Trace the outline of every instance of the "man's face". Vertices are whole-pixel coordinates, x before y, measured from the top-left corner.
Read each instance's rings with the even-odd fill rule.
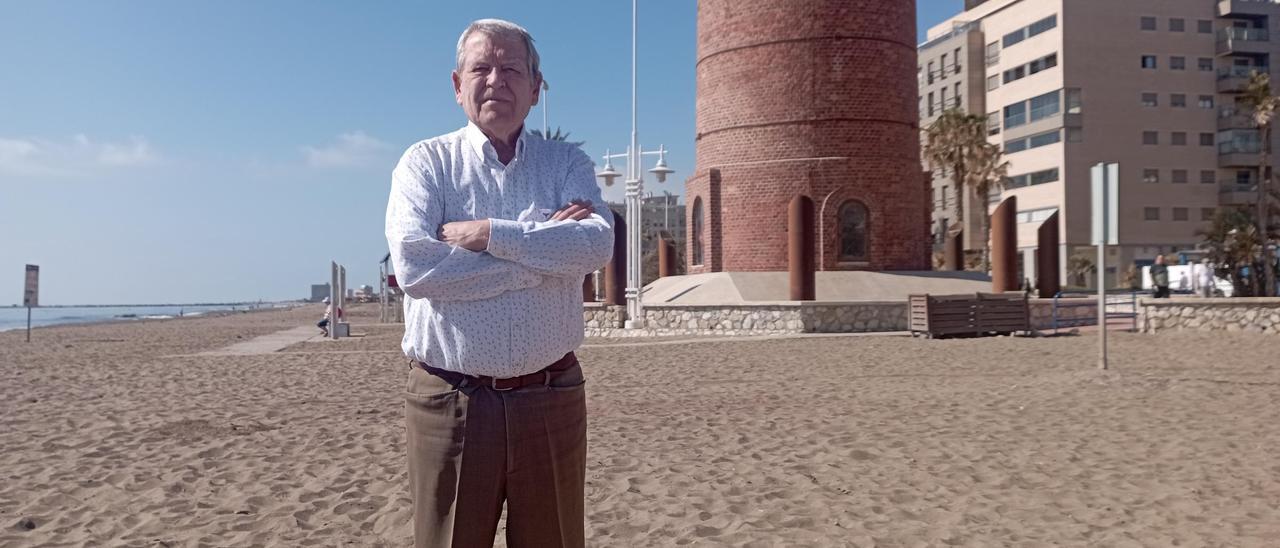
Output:
[[[523,41],[476,32],[470,35],[464,45],[462,66],[452,74],[456,98],[470,120],[489,136],[501,139],[511,138],[521,126],[530,109],[538,102],[541,83],[539,76],[530,73],[529,57]]]

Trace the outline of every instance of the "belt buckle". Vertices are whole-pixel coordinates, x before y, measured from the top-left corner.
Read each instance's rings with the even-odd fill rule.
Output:
[[[500,379],[493,377],[492,379],[490,388],[495,391],[502,392],[514,390],[517,386],[513,386],[508,388],[498,388],[497,383]]]

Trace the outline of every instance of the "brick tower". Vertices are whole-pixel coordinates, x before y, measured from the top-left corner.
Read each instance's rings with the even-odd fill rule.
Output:
[[[914,0],[699,0],[698,27],[696,169],[686,183],[689,274],[724,271],[785,271],[787,267],[787,204],[796,194],[807,194],[815,201],[816,265],[822,270],[928,270],[930,192],[921,168],[918,124]]]

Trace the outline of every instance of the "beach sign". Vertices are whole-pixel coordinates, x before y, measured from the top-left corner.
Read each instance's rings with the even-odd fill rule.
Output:
[[[27,264],[25,272],[25,284],[23,306],[29,308],[38,307],[38,287],[39,269],[38,265],[33,265]]]

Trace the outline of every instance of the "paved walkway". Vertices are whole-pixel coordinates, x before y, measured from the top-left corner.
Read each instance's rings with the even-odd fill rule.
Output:
[[[209,356],[224,355],[248,355],[273,353],[300,342],[322,339],[319,329],[313,326],[300,326],[294,328],[260,336],[250,340],[237,343],[220,349],[202,352],[195,355]]]

